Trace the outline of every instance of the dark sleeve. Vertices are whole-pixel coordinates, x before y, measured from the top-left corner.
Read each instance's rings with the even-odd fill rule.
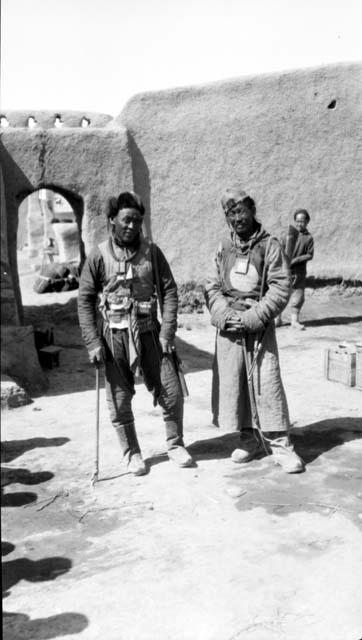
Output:
[[[160,337],[169,340],[173,340],[174,339],[177,327],[177,319],[178,299],[177,286],[170,267],[162,251],[156,246],[157,261],[163,305],[163,314]]]
[[[97,316],[98,294],[101,289],[103,274],[103,261],[99,249],[94,249],[89,255],[83,267],[79,282],[78,305],[78,312],[79,322],[83,339],[88,350],[93,349],[102,345],[101,339],[97,327]]]
[[[304,251],[302,255],[296,257],[291,261],[291,265],[293,266],[301,263],[306,262],[312,259],[314,255],[314,241],[312,236],[310,236],[304,248]]]

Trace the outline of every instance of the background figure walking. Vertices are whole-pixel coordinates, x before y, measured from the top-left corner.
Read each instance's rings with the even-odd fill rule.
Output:
[[[289,303],[291,323],[291,327],[301,330],[305,329],[304,325],[299,322],[300,312],[305,300],[305,293],[307,266],[307,262],[313,258],[314,252],[314,240],[307,228],[310,221],[310,215],[306,209],[297,209],[294,214],[294,225],[291,229],[295,233],[282,234],[281,243],[290,261],[290,265],[292,277],[292,292]],[[293,236],[292,242],[288,244],[288,237]],[[279,315],[278,325],[282,323]]]

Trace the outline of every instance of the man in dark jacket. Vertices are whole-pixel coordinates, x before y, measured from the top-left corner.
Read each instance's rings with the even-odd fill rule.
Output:
[[[304,470],[304,463],[295,452],[289,438],[290,425],[288,407],[280,373],[278,351],[275,335],[274,319],[288,303],[290,292],[290,273],[287,260],[277,239],[270,236],[256,219],[255,201],[237,185],[225,190],[221,202],[229,229],[219,244],[205,286],[207,303],[211,316],[211,322],[217,329],[213,374],[212,406],[214,424],[228,431],[240,430],[240,446],[232,453],[232,460],[237,463],[245,463],[258,455],[263,448],[273,455],[274,461],[288,473],[295,473]],[[257,365],[251,375],[251,363],[256,356]]]
[[[91,251],[82,270],[78,301],[79,321],[91,363],[100,364],[104,359],[106,382],[106,395],[111,421],[118,435],[124,460],[129,471],[138,476],[146,472],[137,437],[132,409],[132,397],[135,393],[134,376],[140,368],[147,387],[162,408],[166,429],[166,438],[169,458],[181,467],[190,466],[193,461],[183,445],[183,399],[180,386],[171,355],[177,324],[177,288],[169,264],[160,249],[144,238],[141,231],[144,213],[144,207],[138,195],[132,192],[122,192],[117,199],[111,199],[109,210],[110,235],[108,239]],[[157,301],[155,293],[155,266],[156,262],[159,275],[160,293],[163,299],[163,315],[161,328],[157,319]],[[102,314],[97,320],[97,307]]]

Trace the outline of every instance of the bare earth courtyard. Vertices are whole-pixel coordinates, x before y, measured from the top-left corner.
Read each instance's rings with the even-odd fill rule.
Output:
[[[54,326],[55,342],[61,346],[60,367],[49,371],[50,389],[27,406],[2,413],[3,502],[2,521],[4,624],[6,640],[42,640],[61,637],[90,640],[296,640],[360,640],[362,636],[362,465],[362,391],[325,380],[323,372],[324,349],[340,341],[356,342],[362,338],[362,296],[310,294],[305,305],[306,332],[297,332],[284,325],[277,331],[281,364],[294,429],[294,444],[308,466],[304,474],[287,476],[266,456],[241,467],[230,462],[230,455],[237,442],[237,434],[224,434],[210,425],[211,364],[215,334],[207,314],[179,316],[178,347],[184,363],[190,394],[185,406],[185,441],[196,462],[192,469],[177,469],[166,459],[162,418],[142,383],[138,385],[134,405],[141,446],[151,471],[142,478],[132,477],[122,469],[117,441],[109,422],[102,384],[100,481],[92,488],[90,482],[93,469],[95,426],[95,374],[84,350],[76,320],[76,292],[38,296],[31,291],[32,273],[23,270],[22,289],[27,323],[37,326]]]

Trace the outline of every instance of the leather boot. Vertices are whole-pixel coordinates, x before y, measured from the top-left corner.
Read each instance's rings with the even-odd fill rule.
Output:
[[[232,461],[239,464],[248,462],[257,456],[263,449],[258,432],[254,429],[249,429],[241,432],[240,437],[240,444],[238,448],[234,450],[231,456]]]
[[[128,423],[130,424],[117,426],[116,430],[121,447],[124,461],[128,471],[134,475],[144,475],[147,471],[146,467],[141,455],[134,423]]]
[[[265,434],[275,463],[281,466],[286,473],[298,473],[305,470],[305,465],[302,459],[296,453],[293,446],[290,441],[289,435],[283,432],[281,433]]]
[[[166,439],[168,451],[168,456],[170,460],[180,467],[189,467],[194,463],[192,458],[184,446],[183,439],[183,427],[175,421],[165,421],[166,431]]]

